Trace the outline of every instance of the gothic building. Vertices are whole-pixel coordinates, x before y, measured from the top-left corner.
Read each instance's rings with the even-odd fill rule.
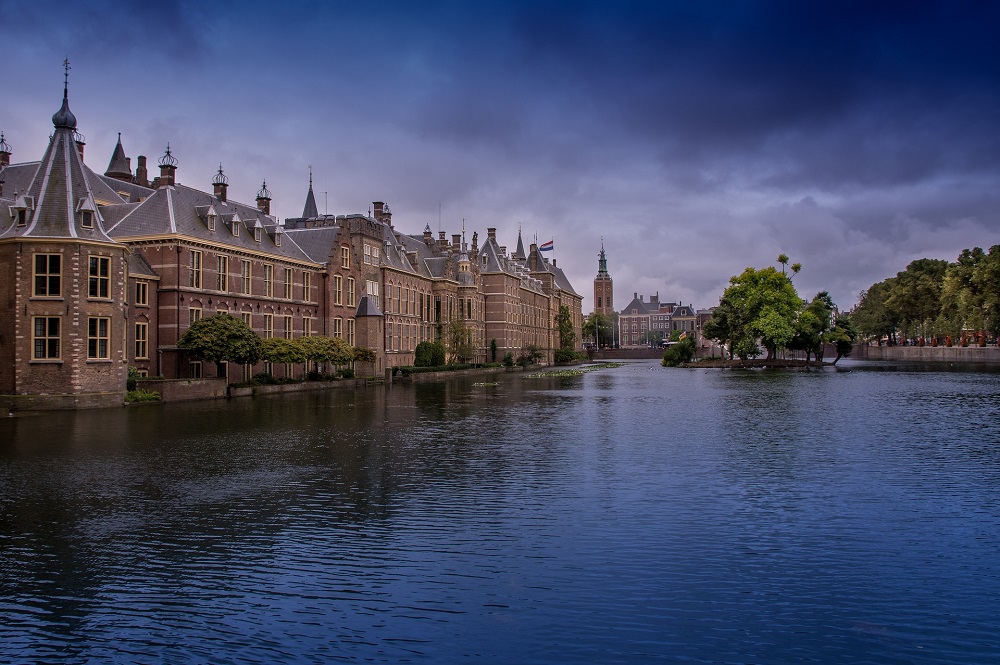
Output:
[[[614,314],[613,299],[613,280],[608,272],[607,265],[607,259],[604,247],[603,242],[599,256],[599,269],[597,275],[594,280],[594,312],[610,317]]]
[[[413,364],[415,346],[425,340],[442,340],[465,362],[489,362],[494,339],[500,356],[535,345],[549,361],[559,344],[556,321],[561,307],[568,307],[579,340],[582,301],[554,260],[544,259],[534,244],[526,253],[519,235],[517,251],[509,255],[491,227],[481,248],[474,232],[470,246],[463,235],[404,234],[394,226],[388,204],[376,201],[370,214],[326,215],[318,212],[310,179],[302,216],[281,221],[270,213],[271,193],[263,182],[252,206],[229,197],[230,183],[221,164],[207,191],[181,183],[182,164],[169,145],[158,162],[160,175],[149,181],[145,156],[137,156],[135,171],[119,137],[106,170],[100,175],[84,163],[84,139],[69,108],[68,82],[48,147],[38,162],[11,163],[12,148],[0,134],[0,302],[10,315],[0,318],[0,396],[12,398],[16,408],[64,408],[121,404],[129,365],[145,374],[176,378],[213,377],[217,368],[176,347],[178,339],[194,321],[223,311],[243,318],[261,337],[327,335],[374,350],[377,358],[368,371],[379,375],[388,367]],[[305,367],[262,364],[223,369],[232,382],[260,373],[300,377]]]

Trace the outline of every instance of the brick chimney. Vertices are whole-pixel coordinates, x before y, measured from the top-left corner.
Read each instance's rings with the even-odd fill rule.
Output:
[[[258,210],[266,215],[270,215],[270,204],[271,200],[270,193],[266,186],[266,180],[263,182],[261,190],[257,194],[256,201]]]
[[[448,243],[445,231],[439,231],[439,242],[438,240],[439,249],[443,251],[448,248]]]
[[[137,158],[138,165],[135,174],[135,182],[140,185],[149,187],[147,164],[146,156],[140,155]]]
[[[496,239],[496,228],[487,228],[488,240],[494,241],[495,243]]]
[[[174,185],[176,181],[176,172],[178,161],[172,154],[168,143],[164,156],[159,159],[160,175],[157,180],[158,186],[161,187]]]
[[[383,202],[373,202],[374,214],[375,219],[380,222],[389,225],[391,228],[391,212],[388,205]]]
[[[453,251],[458,252],[461,250],[460,244],[461,242],[461,234],[452,234],[452,247]]]
[[[227,201],[228,177],[223,172],[221,162],[217,173],[213,178],[214,196],[224,203]]]

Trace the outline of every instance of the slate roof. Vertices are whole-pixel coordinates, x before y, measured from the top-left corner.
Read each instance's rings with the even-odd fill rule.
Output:
[[[379,317],[383,315],[379,308],[375,304],[373,300],[366,295],[363,295],[360,300],[356,312],[356,317],[369,316],[377,316]]]
[[[128,267],[130,275],[135,276],[143,276],[152,278],[158,276],[142,255],[137,250],[132,250],[128,257]]]
[[[309,228],[285,228],[285,239],[291,241],[297,246],[313,261],[317,263],[327,263],[330,259],[333,248],[339,244],[340,230],[339,226],[320,226]]]
[[[108,167],[104,175],[112,178],[121,177],[131,179],[131,169],[121,142],[121,135],[119,132],[117,143],[115,147]]]
[[[37,164],[29,183],[5,210],[6,223],[0,233],[0,237],[72,238],[106,242],[112,242],[105,230],[102,217],[91,186],[99,181],[83,164],[75,139],[75,118],[69,110],[65,94],[62,107],[53,117],[55,129],[43,157]],[[10,207],[28,210],[26,225],[18,226]],[[84,213],[88,213],[92,224],[84,226]],[[8,169],[4,169],[5,181]]]

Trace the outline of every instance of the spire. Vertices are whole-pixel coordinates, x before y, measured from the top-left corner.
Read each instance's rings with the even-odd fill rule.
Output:
[[[607,260],[605,251],[604,246],[602,240],[602,245],[601,250],[599,256],[599,268],[598,277],[610,277],[608,273],[607,266]]]
[[[104,175],[113,178],[120,180],[131,181],[131,173],[130,166],[121,142],[121,134],[119,131],[118,136],[118,140],[113,152],[108,168]]]
[[[77,121],[74,114],[70,111],[68,101],[68,72],[70,68],[68,58],[64,62],[65,75],[64,84],[64,95],[61,109],[53,115],[52,120],[56,129],[64,129],[75,130],[77,125]]]
[[[313,191],[312,172],[310,164],[309,169],[309,187],[302,215],[303,218],[308,219],[313,219],[318,217],[318,210]]]
[[[4,134],[0,131],[0,168],[10,164],[10,156],[12,152],[12,148],[5,140]]]
[[[525,252],[520,228],[519,227],[517,246],[516,250],[513,257],[522,260],[528,258]]]

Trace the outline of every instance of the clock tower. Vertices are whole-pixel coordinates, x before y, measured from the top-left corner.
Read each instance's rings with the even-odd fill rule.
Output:
[[[613,302],[613,279],[609,274],[607,268],[607,260],[605,250],[602,241],[602,247],[599,256],[599,270],[597,275],[594,280],[594,312],[602,314],[611,317],[614,311]]]

